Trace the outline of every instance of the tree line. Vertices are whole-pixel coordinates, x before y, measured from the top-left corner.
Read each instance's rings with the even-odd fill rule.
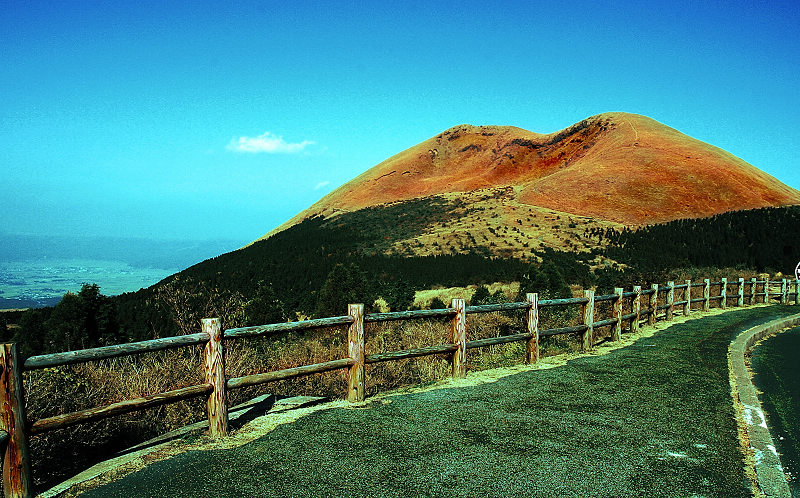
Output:
[[[2,314],[0,336],[19,343],[24,355],[68,350],[196,332],[200,318],[219,316],[227,327],[263,324],[308,317],[344,315],[348,302],[364,302],[369,308],[379,297],[393,310],[411,309],[415,290],[514,281],[522,282],[517,300],[524,300],[525,292],[538,292],[542,298],[569,296],[569,285],[596,287],[598,293],[610,293],[614,287],[629,287],[634,284],[663,283],[683,268],[735,268],[790,273],[800,259],[797,234],[800,229],[800,207],[762,209],[722,214],[708,219],[683,220],[631,230],[597,232],[608,242],[606,249],[577,253],[547,249],[535,252],[536,262],[485,256],[477,246],[474,253],[425,256],[388,255],[376,249],[388,243],[374,223],[384,224],[399,212],[392,206],[390,216],[376,208],[326,219],[312,218],[246,248],[201,262],[147,289],[112,297],[103,296],[97,284],[85,284],[78,293],[68,293],[56,307]],[[416,219],[429,208],[440,215],[454,206],[413,201],[406,212]],[[480,286],[472,301],[479,304],[505,299]],[[590,269],[589,263],[598,255],[617,262]],[[449,303],[434,302],[431,307],[445,307]]]
[[[800,260],[800,206],[791,206],[722,213],[709,218],[679,220],[645,227],[636,230],[626,229],[619,231],[611,229],[602,235],[610,241],[604,254],[610,258],[644,271],[661,270],[667,268],[694,267],[736,267],[752,269],[761,272],[779,272],[791,275]]]

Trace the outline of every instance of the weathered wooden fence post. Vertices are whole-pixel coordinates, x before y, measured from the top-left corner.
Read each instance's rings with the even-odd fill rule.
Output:
[[[348,315],[352,317],[354,321],[348,328],[348,352],[349,356],[354,362],[348,370],[348,389],[347,400],[351,402],[357,402],[364,401],[365,397],[365,350],[364,327],[364,304],[348,304]]]
[[[648,318],[648,325],[654,325],[657,320],[657,308],[659,287],[658,284],[651,284],[652,295],[650,295],[649,304],[650,312]]]
[[[585,352],[593,347],[593,332],[594,298],[594,290],[584,290],[584,297],[589,301],[582,306],[583,324],[587,326],[587,330],[584,331],[582,335],[582,348]]]
[[[720,286],[720,308],[727,308],[727,278],[722,278]]]
[[[526,293],[526,301],[529,305],[527,311],[526,317],[527,331],[533,336],[527,341],[526,364],[533,364],[539,362],[539,337],[538,322],[539,318],[538,311],[538,293]]]
[[[704,301],[703,302],[703,311],[709,311],[710,307],[710,279],[706,278],[705,280],[704,278],[703,297]]]
[[[787,281],[784,277],[781,281],[781,293],[780,304],[783,305],[788,304],[787,287]]]
[[[796,283],[796,287],[795,304],[800,304],[800,280],[797,280]]]
[[[635,294],[634,299],[632,305],[632,312],[635,315],[632,320],[630,325],[630,329],[633,334],[639,331],[639,325],[641,310],[641,286],[634,286],[633,291]]]
[[[25,431],[26,422],[23,385],[18,354],[16,344],[1,344],[0,349],[0,429],[9,435],[5,444],[2,462],[3,484],[4,496],[9,497],[28,497],[33,496],[33,492],[28,443]]]
[[[683,315],[686,316],[691,313],[691,280],[685,280],[686,287],[684,293],[684,300]]]
[[[451,331],[452,342],[459,347],[453,354],[451,361],[452,378],[462,378],[466,377],[466,324],[465,299],[452,299],[451,307],[456,309],[456,313],[452,320]]]
[[[744,306],[744,278],[740,277],[738,279],[738,293],[737,306],[741,307]]]
[[[757,279],[754,277],[750,279],[751,285],[750,301],[750,305],[752,305],[756,304],[756,299]]]
[[[216,318],[201,319],[202,331],[208,334],[209,340],[205,348],[205,374],[206,382],[214,388],[207,399],[207,410],[209,425],[209,433],[211,437],[218,438],[228,435],[228,417],[225,370],[225,355],[223,337],[223,332],[221,328],[221,320]]]
[[[667,300],[666,320],[671,321],[674,316],[674,290],[675,286],[674,281],[669,281],[667,284],[668,287]]]
[[[617,297],[613,305],[613,314],[617,321],[612,330],[611,337],[612,342],[621,340],[622,328],[623,291],[623,288],[615,288],[614,293]]]
[[[770,279],[768,275],[765,279],[764,283],[764,287],[763,291],[764,295],[764,302],[765,304],[769,304],[770,294],[770,288],[769,290],[770,283]]]
[[[795,304],[800,304],[800,280],[797,280],[795,284],[796,284],[796,291],[795,300]]]

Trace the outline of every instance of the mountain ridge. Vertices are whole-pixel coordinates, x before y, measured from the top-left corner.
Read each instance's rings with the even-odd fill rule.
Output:
[[[493,188],[512,187],[520,204],[631,226],[639,226],[678,219],[707,217],[727,211],[800,204],[799,192],[724,150],[698,140],[645,116],[620,112],[611,112],[592,116],[562,130],[547,134],[536,133],[512,126],[478,126],[462,124],[450,128],[381,162],[330,193],[311,206],[261,238],[265,238],[304,219],[315,216],[329,217],[371,206],[437,195],[466,193]]]

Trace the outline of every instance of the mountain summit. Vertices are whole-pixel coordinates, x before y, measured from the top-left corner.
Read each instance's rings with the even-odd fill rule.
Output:
[[[645,116],[615,112],[593,116],[556,133],[540,134],[510,126],[455,126],[382,162],[334,191],[271,233],[278,231],[315,215],[329,216],[373,206],[429,196],[466,193],[502,187],[512,196],[515,203],[593,219],[633,226],[637,226],[685,218],[699,218],[734,210],[800,204],[800,193],[744,161],[721,149],[692,138]]]

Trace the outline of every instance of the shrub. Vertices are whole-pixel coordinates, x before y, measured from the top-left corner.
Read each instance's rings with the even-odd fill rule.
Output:
[[[429,304],[429,309],[442,309],[449,308],[449,306],[442,301],[439,297],[434,297],[431,301],[430,306]]]

